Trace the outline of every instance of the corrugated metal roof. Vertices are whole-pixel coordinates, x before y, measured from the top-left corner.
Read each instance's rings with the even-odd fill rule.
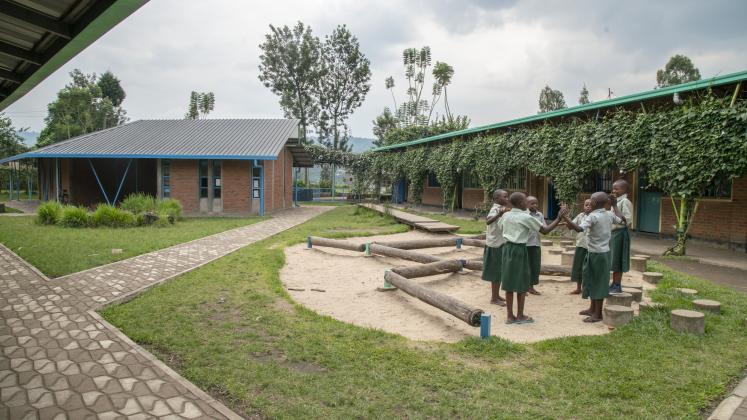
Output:
[[[275,160],[288,141],[299,139],[299,121],[294,119],[205,119],[201,120],[181,119],[179,120],[140,120],[119,126],[80,136],[22,154],[1,160],[0,163],[27,158],[150,158],[195,159]]]
[[[682,93],[742,82],[747,79],[747,70],[739,72],[715,77],[652,90],[573,107],[524,117],[493,124],[460,130],[419,139],[372,149],[374,151],[385,151],[462,136],[476,134],[487,131],[540,121],[592,111],[635,103],[644,102],[678,93]]]

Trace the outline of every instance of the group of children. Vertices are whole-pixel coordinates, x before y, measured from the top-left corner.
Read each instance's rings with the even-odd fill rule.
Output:
[[[493,192],[493,205],[486,219],[487,228],[485,249],[483,257],[483,280],[491,282],[491,303],[508,308],[506,324],[518,324],[533,323],[533,319],[523,312],[527,293],[540,295],[534,286],[538,285],[541,266],[540,234],[547,234],[562,223],[578,233],[571,277],[578,285],[572,293],[591,300],[590,308],[579,313],[585,315],[584,322],[597,322],[602,320],[603,300],[611,293],[620,293],[622,274],[629,270],[630,241],[628,228],[632,215],[632,203],[626,198],[629,186],[625,180],[618,180],[613,185],[611,193],[595,192],[584,204],[584,211],[571,221],[567,216],[568,211],[565,203],[561,205],[557,218],[548,225],[538,207],[538,198],[519,192],[509,193],[500,189]],[[517,313],[513,311],[514,295],[517,303]],[[608,284],[610,271],[613,271],[612,284]],[[505,299],[500,296],[501,287],[505,292]]]

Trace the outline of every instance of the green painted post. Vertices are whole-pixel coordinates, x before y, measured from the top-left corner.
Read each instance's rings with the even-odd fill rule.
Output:
[[[370,248],[371,243],[370,242],[366,242],[365,245],[365,251],[364,256],[368,257],[372,256]]]

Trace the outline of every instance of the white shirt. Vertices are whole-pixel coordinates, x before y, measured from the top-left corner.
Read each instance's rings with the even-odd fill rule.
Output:
[[[576,237],[576,247],[580,247],[586,249],[588,248],[586,236],[586,231],[577,232]],[[588,216],[585,212],[580,213],[574,218],[573,223],[580,226],[583,222]]]
[[[513,208],[509,212],[504,214],[499,221],[501,223],[505,240],[513,243],[522,244],[526,244],[528,240],[531,231],[539,231],[542,225],[537,219],[529,215],[529,213],[524,210]]]
[[[495,248],[499,247],[505,243],[502,232],[502,227],[500,223],[500,218],[491,224],[487,225],[486,236],[486,246]],[[492,207],[487,216],[488,218],[493,217],[499,213],[503,209],[502,205],[494,203]]]
[[[588,251],[592,253],[602,253],[610,251],[609,243],[611,238],[611,233],[613,224],[621,222],[621,219],[603,208],[592,211],[579,226],[585,231]]]
[[[633,206],[631,201],[627,198],[627,194],[624,194],[617,198],[617,207],[621,214],[625,219],[625,223],[620,222],[616,222],[613,229],[617,229],[632,226],[633,216]]]
[[[540,236],[539,231],[532,230],[527,241],[527,246],[541,246]],[[532,217],[536,219],[540,222],[542,226],[546,225],[544,216],[541,212],[537,211],[536,213],[531,213],[529,210],[528,214]]]

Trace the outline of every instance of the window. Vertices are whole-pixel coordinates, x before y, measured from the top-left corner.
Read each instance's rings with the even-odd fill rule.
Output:
[[[527,168],[516,168],[507,178],[506,186],[505,188],[509,190],[517,190],[522,191],[526,190],[527,184]]]
[[[162,184],[162,198],[170,198],[170,160],[164,158],[161,162]]]
[[[437,179],[435,172],[429,171],[427,177],[427,186],[430,187],[439,187],[441,186]]]
[[[260,184],[261,180],[261,167],[252,167],[252,198],[257,199],[261,198],[260,194],[261,188]]]
[[[462,184],[463,188],[477,189],[481,189],[482,187],[479,182],[478,177],[471,171],[465,171],[462,176]]]
[[[208,160],[199,160],[199,198],[208,198]]]
[[[213,168],[213,188],[214,198],[221,198],[221,160],[212,160]]]
[[[614,170],[608,170],[601,172],[595,171],[586,177],[583,182],[581,191],[584,193],[593,193],[599,191],[611,191],[614,180]]]
[[[731,199],[732,179],[724,177],[716,180],[704,190],[702,194],[702,198],[709,199]]]

